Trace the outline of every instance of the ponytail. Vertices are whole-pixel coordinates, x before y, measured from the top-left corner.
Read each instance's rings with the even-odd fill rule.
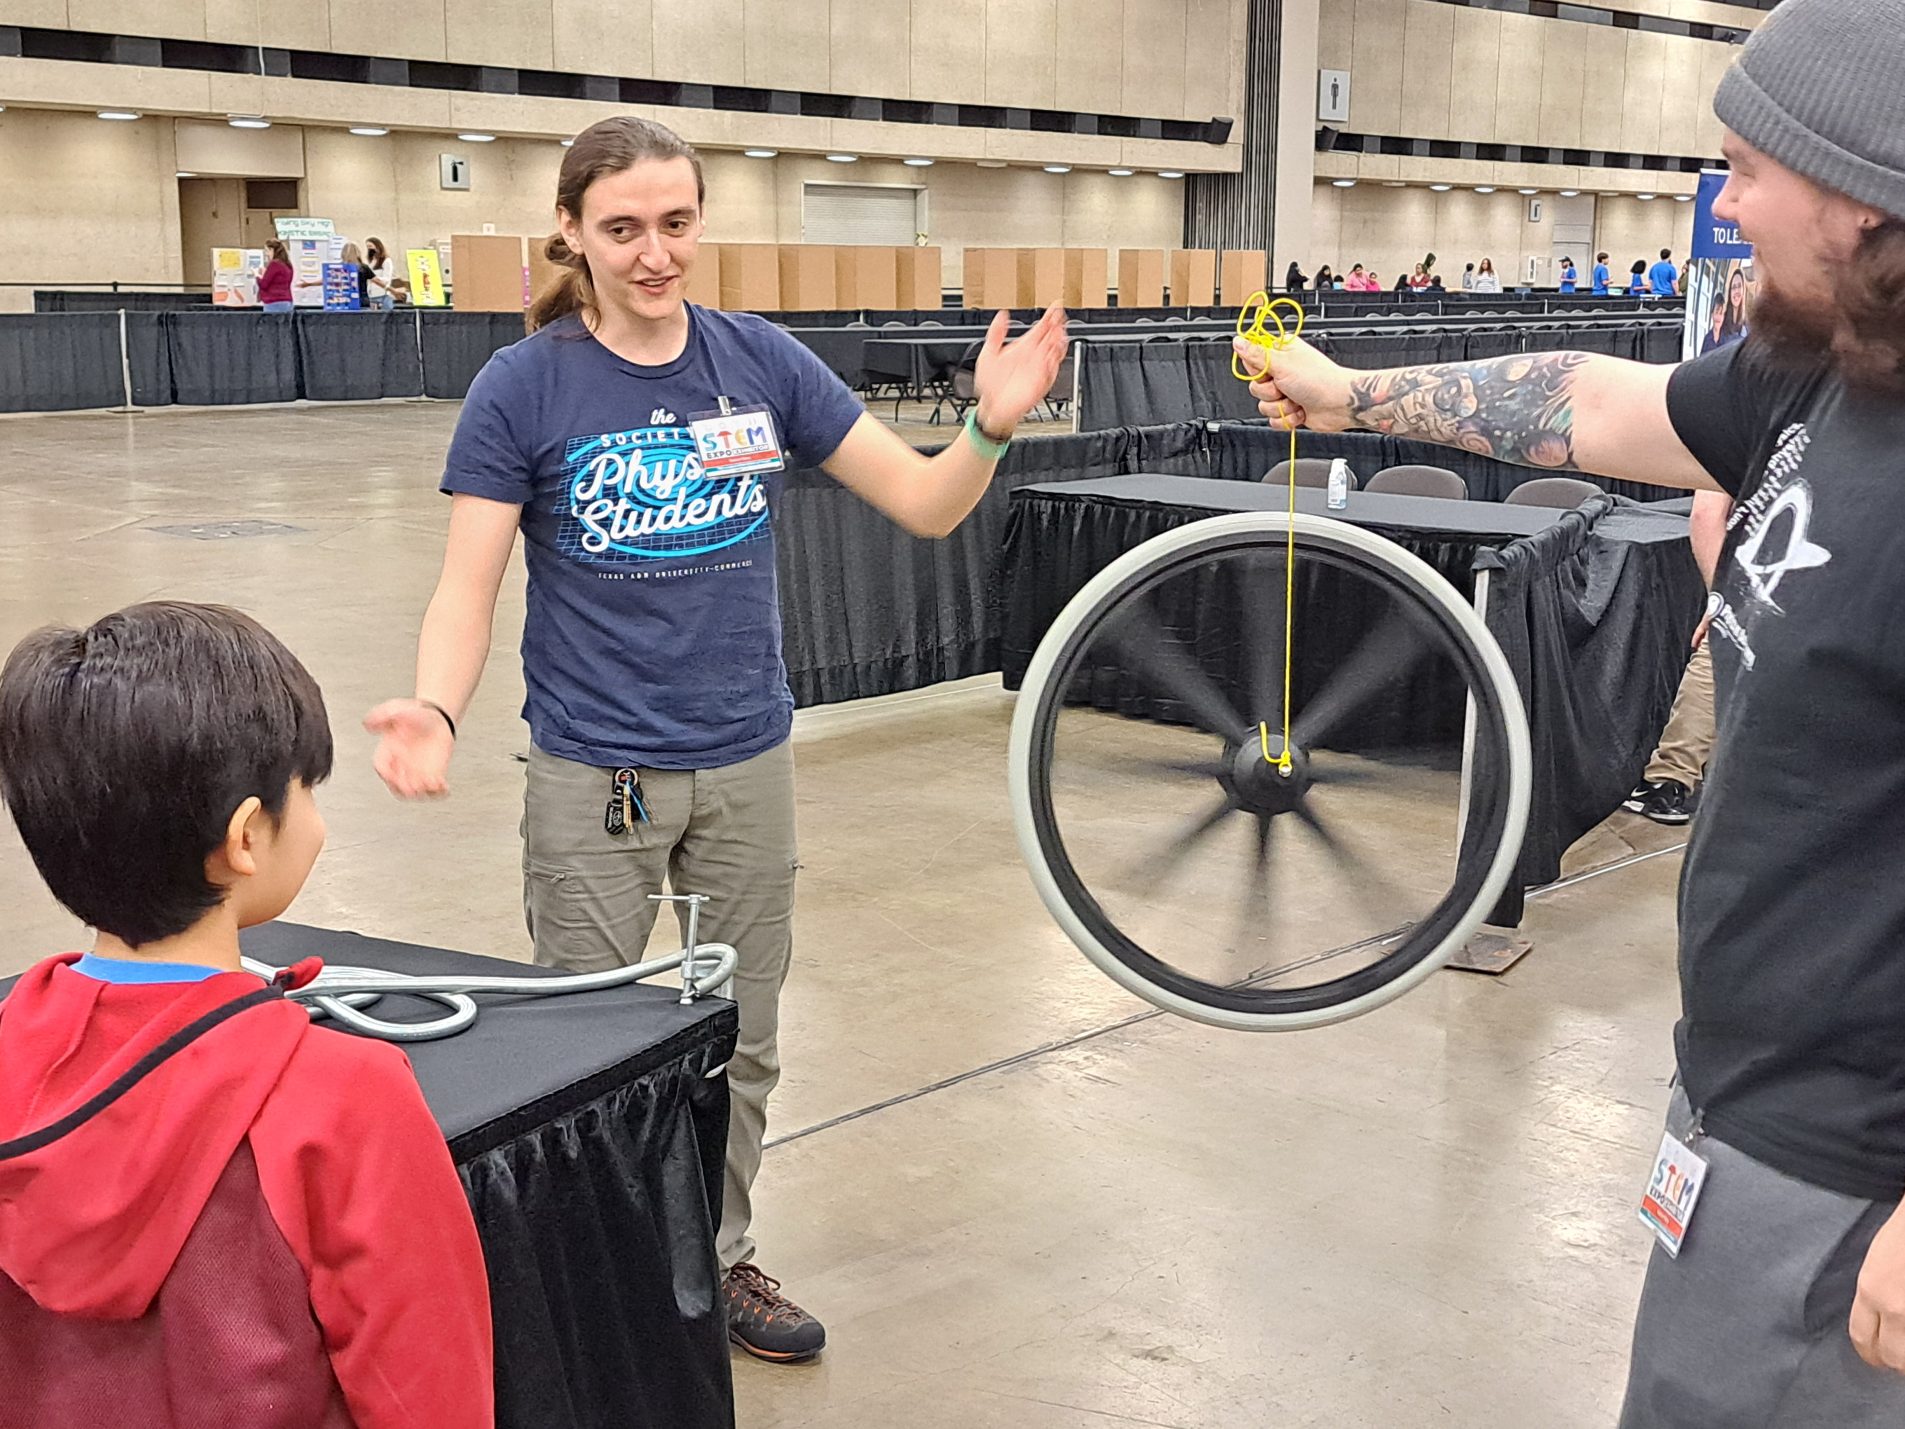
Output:
[[[529,310],[527,328],[532,332],[573,314],[586,314],[595,309],[596,299],[586,262],[580,255],[574,253],[559,233],[548,238],[544,251],[545,257],[562,269],[555,282],[536,297]]]

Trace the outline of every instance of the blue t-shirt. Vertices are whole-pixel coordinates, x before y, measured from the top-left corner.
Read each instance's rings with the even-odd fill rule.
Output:
[[[1559,279],[1559,292],[1566,294],[1576,293],[1576,278],[1573,270],[1563,270]]]
[[[772,512],[782,473],[710,474],[703,470],[689,426],[728,398],[734,411],[766,407],[791,470],[824,462],[865,412],[857,397],[811,351],[761,317],[689,306],[690,337],[682,356],[665,366],[639,367],[611,353],[570,316],[495,354],[474,381],[458,422],[440,489],[520,505],[527,569],[527,608],[522,647],[527,694],[524,712],[535,745],[547,753],[601,767],[704,768],[736,763],[775,747],[789,736],[793,704],[782,656]]]
[[[1677,270],[1669,260],[1661,260],[1652,266],[1649,275],[1653,294],[1659,296],[1672,296],[1677,278]]]
[[[1609,294],[1610,271],[1605,264],[1597,264],[1593,271],[1593,295],[1605,296]]]

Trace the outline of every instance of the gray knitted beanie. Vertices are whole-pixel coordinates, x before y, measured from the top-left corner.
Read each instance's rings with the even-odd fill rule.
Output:
[[[1782,0],[1748,40],[1737,63],[1723,76],[1713,106],[1722,123],[1758,150],[1812,181],[1897,217],[1905,217],[1905,0]]]

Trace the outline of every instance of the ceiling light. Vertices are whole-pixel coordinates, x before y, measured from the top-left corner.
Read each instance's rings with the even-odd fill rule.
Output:
[[[175,174],[175,178],[180,179],[184,179],[196,177],[196,174],[192,171],[179,170]]]
[[[1453,185],[1445,183],[1430,184],[1431,191],[1438,192],[1447,192],[1451,190]]]
[[[1333,186],[1340,188],[1350,188],[1356,186],[1356,179],[1336,179],[1331,181]]]
[[[227,117],[230,127],[245,129],[267,129],[271,127],[271,121],[262,117],[253,115],[232,115]]]
[[[1049,164],[1044,166],[1044,171],[1050,174],[1062,175],[1071,172],[1071,166],[1059,164]]]
[[[1565,198],[1570,198],[1579,196],[1580,191],[1577,189],[1564,189],[1559,191],[1559,196]]]
[[[386,127],[367,125],[362,126],[352,126],[349,130],[350,134],[366,137],[381,137],[386,135],[390,132]]]
[[[457,138],[461,141],[469,143],[488,143],[494,141],[495,136],[490,134],[477,132],[459,132]]]
[[[1107,171],[1109,176],[1118,177],[1126,177],[1133,176],[1134,170],[1127,168],[1114,168]]]
[[[830,153],[826,157],[829,162],[844,164],[850,164],[858,161],[858,156],[854,155],[838,153]]]
[[[1404,181],[1385,181],[1384,186],[1395,188],[1405,188],[1409,185]]]
[[[1474,192],[1478,194],[1493,194],[1497,189],[1493,186],[1476,186]]]
[[[1675,201],[1684,203],[1693,201],[1693,195],[1680,194],[1674,196]]]
[[[1538,188],[1528,187],[1521,187],[1516,191],[1523,196],[1531,196],[1539,193]]]
[[[932,158],[920,157],[911,157],[903,160],[904,165],[921,168],[933,166],[935,162]]]
[[[1159,171],[1158,178],[1169,180],[1176,180],[1183,179],[1185,176],[1182,171]]]
[[[778,156],[778,150],[763,148],[751,148],[744,150],[744,157],[756,159],[770,159]]]
[[[987,169],[1002,169],[1008,167],[1006,161],[991,159],[981,159],[976,161],[976,167]]]
[[[97,117],[102,120],[115,121],[132,121],[141,118],[140,114],[132,111],[108,109],[97,111]]]
[[[1647,193],[1641,193],[1636,196],[1640,201],[1653,201],[1658,196],[1654,193],[1649,192]]]

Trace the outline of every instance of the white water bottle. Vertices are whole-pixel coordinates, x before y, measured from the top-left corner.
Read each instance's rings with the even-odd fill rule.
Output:
[[[1346,508],[1350,482],[1350,473],[1345,459],[1340,457],[1333,459],[1328,478],[1327,497],[1328,508],[1332,510],[1341,510]]]

